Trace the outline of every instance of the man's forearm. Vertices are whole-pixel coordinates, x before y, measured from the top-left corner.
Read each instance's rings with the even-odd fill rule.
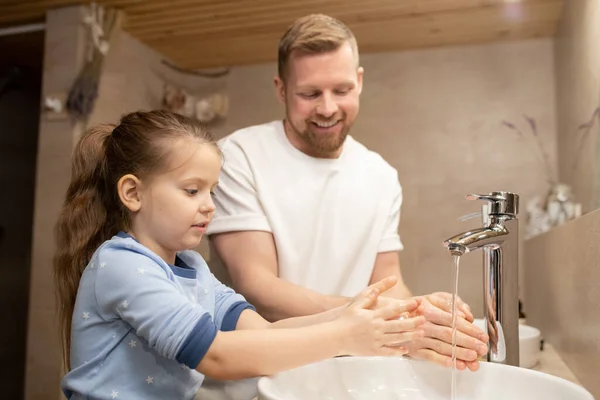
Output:
[[[389,276],[398,276],[398,281],[394,287],[381,294],[385,296],[403,300],[412,297],[411,292],[405,284],[401,274],[399,256],[397,251],[390,251],[388,252],[382,252],[378,253],[376,259],[370,281],[370,284],[377,282]]]
[[[406,285],[402,282],[398,282],[395,286],[384,293],[381,295],[403,300],[408,299],[412,297],[412,293],[411,292]]]
[[[271,277],[267,278],[262,278],[260,286],[254,286],[251,292],[241,287],[239,291],[256,307],[258,312],[266,319],[272,322],[287,318],[305,316],[317,314],[348,304],[352,299],[345,297],[324,295],[309,289],[288,282],[276,277]]]

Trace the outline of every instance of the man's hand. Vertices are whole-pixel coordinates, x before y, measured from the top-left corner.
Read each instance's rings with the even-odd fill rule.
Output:
[[[448,367],[452,366],[452,295],[448,293],[437,293],[417,297],[421,300],[421,304],[413,315],[424,315],[427,322],[420,327],[425,333],[425,337],[415,340],[408,346],[409,356],[419,359],[424,359]],[[468,367],[472,372],[478,370],[479,366],[478,357],[487,354],[488,336],[481,330],[473,325],[473,316],[468,305],[457,297],[456,340],[456,369],[463,370]]]

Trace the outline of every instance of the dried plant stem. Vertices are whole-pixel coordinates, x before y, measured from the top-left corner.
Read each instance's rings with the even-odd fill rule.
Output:
[[[86,123],[93,109],[95,101],[98,95],[98,88],[103,62],[105,57],[99,49],[94,46],[92,60],[86,63],[69,92],[67,100],[66,107],[72,117],[78,120]],[[114,28],[118,21],[118,12],[112,9],[108,9],[102,22],[106,40],[109,40]]]
[[[575,135],[576,135],[581,131],[583,131],[579,139],[579,145],[577,151],[575,155],[574,163],[569,176],[569,182],[573,182],[572,181],[579,165],[579,161],[582,157],[581,156],[587,139],[595,124],[597,117],[600,121],[600,107],[597,107],[592,114],[591,118],[587,122],[580,125],[576,130]]]
[[[548,184],[552,185],[556,183],[556,180],[553,176],[553,170],[551,167],[549,160],[546,156],[546,153],[538,138],[536,141],[537,143],[537,149],[535,148],[536,146],[530,143],[530,141],[526,138],[524,133],[515,125],[507,121],[503,121],[503,125],[512,130],[516,132],[518,136],[522,138],[527,142],[528,146],[532,147],[533,145],[532,151],[535,155],[536,159],[544,166],[545,173],[547,177]],[[536,131],[534,131],[534,135],[537,139]]]
[[[579,136],[579,140],[577,149],[574,155],[574,164],[570,172],[569,178],[566,182],[572,182],[580,161],[583,150],[590,133],[595,126],[596,119],[600,120],[600,107],[597,107],[592,114],[588,121],[578,126],[572,137]],[[545,167],[548,178],[548,182],[552,185],[558,183],[558,172],[553,169],[548,155],[544,148],[543,144],[537,130],[537,126],[534,119],[526,115],[524,115],[525,120],[527,121],[530,127],[533,137],[536,142],[540,154],[536,154],[536,157],[541,157],[542,162]],[[507,121],[503,121],[502,124],[506,127],[516,132],[519,137],[525,138],[524,133],[514,124]],[[578,134],[584,132],[580,135]]]

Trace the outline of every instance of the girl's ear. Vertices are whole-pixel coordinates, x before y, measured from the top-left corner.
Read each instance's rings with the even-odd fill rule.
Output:
[[[132,212],[136,212],[140,210],[142,205],[141,202],[141,187],[142,189],[141,181],[135,176],[131,174],[127,174],[120,178],[118,182],[118,191],[119,197],[122,203]]]

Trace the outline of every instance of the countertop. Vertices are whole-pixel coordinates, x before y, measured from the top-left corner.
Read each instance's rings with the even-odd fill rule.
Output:
[[[538,371],[559,377],[580,385],[581,384],[553,347],[546,342],[543,349],[540,353],[540,359],[538,364],[531,369]]]

